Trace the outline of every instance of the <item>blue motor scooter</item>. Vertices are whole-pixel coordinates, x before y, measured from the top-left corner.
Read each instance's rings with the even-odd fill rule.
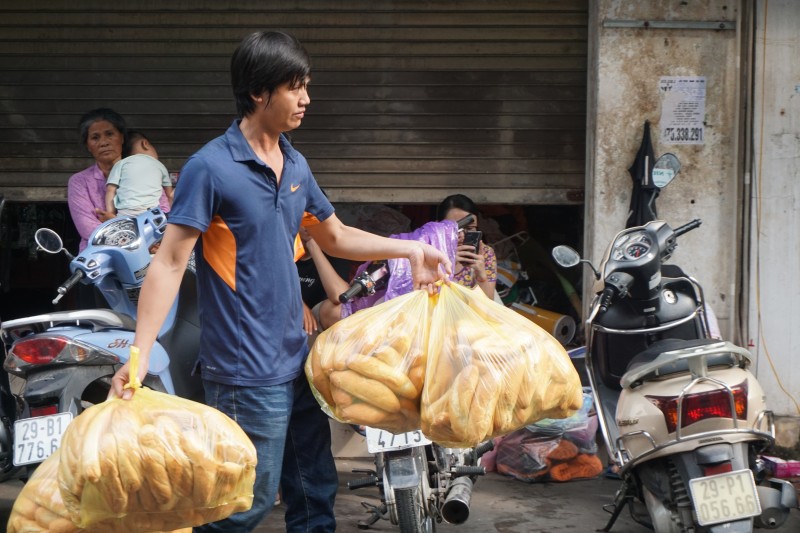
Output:
[[[58,448],[63,433],[70,421],[87,407],[104,401],[108,396],[113,375],[128,360],[130,347],[133,343],[139,293],[151,259],[150,248],[162,239],[167,220],[163,212],[156,207],[135,217],[118,217],[104,222],[91,235],[88,246],[76,258],[66,251],[58,234],[46,228],[37,230],[35,239],[40,249],[53,254],[63,252],[69,257],[71,276],[59,286],[54,305],[77,283],[93,286],[105,299],[110,308],[57,312],[3,322],[0,332],[7,351],[4,366],[10,377],[10,386],[18,405],[13,434],[13,465],[31,467],[41,462]],[[199,401],[203,399],[202,381],[191,373],[199,350],[199,321],[194,269],[187,269],[175,301],[152,349],[144,385],[156,390]]]

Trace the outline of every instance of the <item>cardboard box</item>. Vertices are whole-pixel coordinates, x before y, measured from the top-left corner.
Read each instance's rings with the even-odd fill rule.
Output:
[[[774,477],[781,478],[787,478],[800,477],[800,461],[796,460],[787,460],[775,457],[763,455],[762,458],[765,462],[767,469]]]

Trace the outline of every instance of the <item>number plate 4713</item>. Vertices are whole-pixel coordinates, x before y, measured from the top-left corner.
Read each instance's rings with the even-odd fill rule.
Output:
[[[400,434],[394,434],[384,430],[367,427],[366,432],[368,453],[375,453],[402,449],[430,444],[432,442],[424,436],[420,430],[416,430]]]

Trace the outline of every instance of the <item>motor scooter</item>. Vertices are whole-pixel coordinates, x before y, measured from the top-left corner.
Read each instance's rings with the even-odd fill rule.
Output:
[[[70,260],[71,276],[58,287],[54,305],[78,282],[97,288],[111,308],[57,312],[7,321],[0,330],[7,352],[3,367],[10,376],[11,391],[19,402],[13,440],[13,465],[32,469],[55,451],[68,424],[86,408],[105,400],[108,396],[113,375],[127,361],[134,336],[139,292],[151,260],[150,248],[160,241],[166,226],[166,216],[157,207],[134,217],[121,216],[104,222],[90,236],[88,246],[76,257],[64,250],[61,238],[54,231],[44,228],[37,230],[35,238],[40,250],[54,254],[64,252]],[[152,349],[147,375],[142,384],[153,389],[202,402],[203,392],[201,378],[190,375],[199,350],[199,321],[195,278],[192,269],[187,269],[175,301]]]
[[[494,448],[491,440],[473,448],[445,448],[429,440],[419,429],[398,435],[377,428],[366,427],[367,452],[374,454],[375,470],[354,470],[366,476],[348,483],[350,490],[378,486],[381,502],[378,506],[362,502],[369,514],[368,518],[359,522],[359,529],[368,529],[380,519],[387,519],[399,527],[400,533],[430,533],[435,531],[437,523],[463,524],[469,517],[472,489],[477,477],[485,474],[485,468],[480,465],[480,456]],[[371,297],[370,306],[389,293],[388,286],[392,270],[384,260],[364,264],[346,292],[338,298],[344,305],[356,298]],[[457,228],[462,228],[474,220],[472,214],[456,222]],[[401,238],[423,237],[424,233],[394,236]],[[451,234],[440,228],[444,240]],[[455,250],[456,242],[450,242],[450,248]],[[434,222],[431,227],[443,224]]]
[[[555,261],[564,268],[589,263],[599,284],[586,323],[585,363],[606,447],[622,481],[610,509],[611,516],[603,531],[608,531],[627,505],[633,519],[658,533],[701,532],[714,533],[751,532],[754,527],[774,529],[784,524],[791,509],[797,507],[797,493],[786,480],[768,479],[758,455],[774,441],[773,415],[765,403],[765,395],[755,376],[749,370],[752,355],[744,348],[710,337],[702,286],[678,266],[664,264],[674,252],[679,236],[700,226],[700,219],[674,229],[665,222],[657,220],[619,232],[608,247],[599,271],[573,249],[561,245],[552,250]]]

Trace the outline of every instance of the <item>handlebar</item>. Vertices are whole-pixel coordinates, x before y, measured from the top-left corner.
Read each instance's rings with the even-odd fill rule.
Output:
[[[599,313],[605,313],[611,305],[614,294],[614,289],[610,287],[605,287],[602,292],[599,303]]]
[[[52,304],[57,304],[64,295],[75,285],[84,277],[84,272],[78,269],[74,271],[72,275],[63,283],[57,288],[58,295],[52,302]]]
[[[340,294],[338,298],[341,303],[347,303],[354,298],[363,294],[369,295],[374,294],[376,283],[388,275],[388,267],[385,261],[375,262],[352,281],[350,286],[344,293]],[[462,229],[471,223],[475,221],[475,215],[469,214],[456,222],[458,229]]]
[[[362,294],[371,295],[375,292],[377,282],[381,280],[389,274],[387,262],[383,261],[371,263],[368,268],[351,281],[351,286],[343,293],[339,297],[339,301],[343,304]]]
[[[341,303],[346,303],[360,294],[364,289],[363,285],[354,282],[344,293],[340,294],[338,298]]]
[[[674,236],[677,237],[682,235],[690,231],[699,227],[702,223],[702,219],[695,219],[675,229],[674,230]]]

